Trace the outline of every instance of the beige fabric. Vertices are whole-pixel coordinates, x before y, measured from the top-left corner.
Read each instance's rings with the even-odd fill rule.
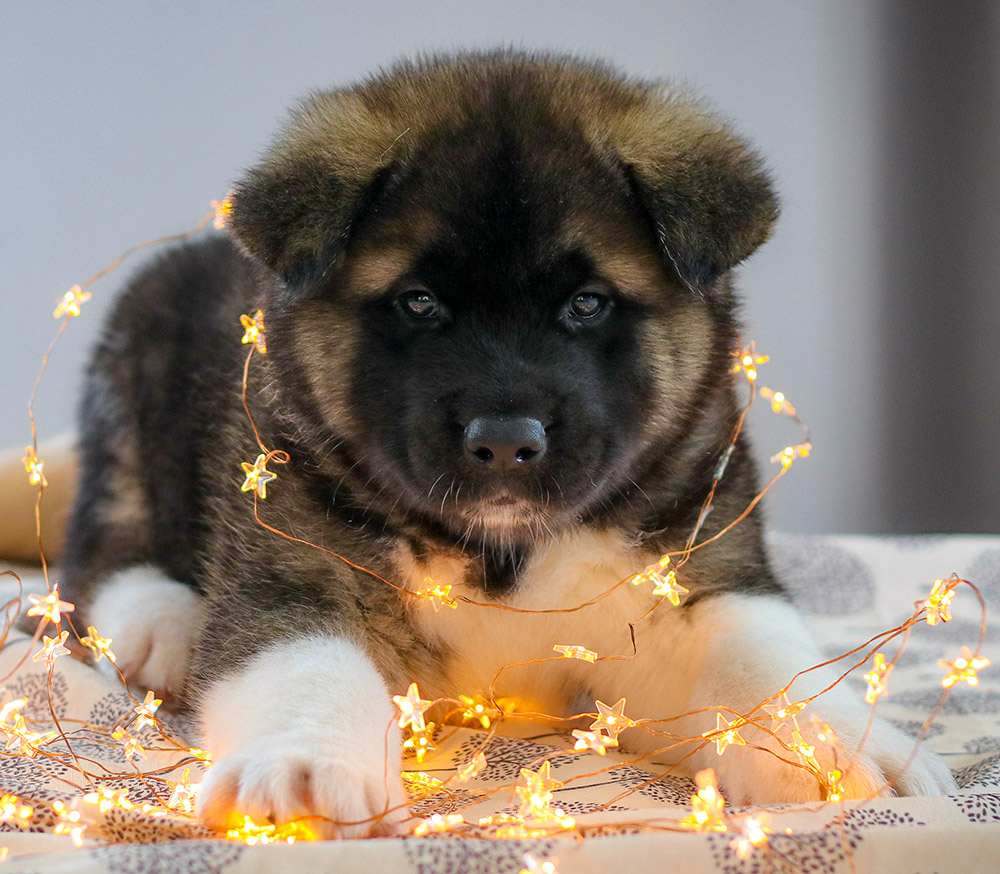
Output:
[[[693,785],[687,777],[672,776],[646,784],[660,769],[645,763],[606,770],[626,757],[573,752],[570,739],[543,726],[528,727],[520,737],[494,737],[485,750],[489,768],[470,783],[431,795],[413,794],[414,814],[461,812],[467,820],[515,809],[509,791],[523,766],[537,767],[541,757],[550,757],[553,777],[564,783],[553,800],[583,826],[603,826],[607,836],[575,840],[494,840],[450,835],[256,847],[210,838],[191,818],[116,811],[101,816],[94,805],[83,806],[91,823],[84,848],[76,850],[67,836],[26,834],[0,822],[0,845],[10,849],[7,871],[232,874],[261,871],[309,874],[320,871],[472,874],[521,871],[528,851],[538,859],[557,857],[560,874],[613,874],[636,871],[722,872],[745,874],[773,871],[890,872],[901,874],[996,872],[1000,855],[1000,667],[985,669],[979,688],[956,687],[928,734],[929,741],[954,771],[961,791],[953,797],[891,799],[851,804],[772,808],[770,850],[739,861],[731,847],[732,833],[690,834],[679,823],[688,811]],[[909,616],[914,602],[926,596],[934,579],[954,572],[977,583],[992,610],[1000,607],[1000,537],[877,538],[778,536],[772,542],[776,563],[829,654],[837,655]],[[144,771],[166,770],[140,781],[117,747],[86,726],[110,727],[127,716],[133,705],[122,689],[83,663],[59,658],[52,686],[52,706],[73,736],[74,751],[107,769],[109,784],[126,788],[136,803],[167,797],[179,773],[177,752],[153,752],[140,763]],[[890,696],[879,703],[879,712],[913,735],[938,699],[942,672],[936,660],[955,657],[963,644],[974,645],[978,630],[978,608],[971,590],[962,588],[954,603],[954,619],[945,625],[917,627],[890,681]],[[39,821],[51,828],[51,802],[74,796],[72,764],[48,760],[45,775],[28,759],[0,755],[0,790],[33,799]],[[48,717],[44,669],[30,660],[4,683],[11,695],[30,698],[23,715],[41,732]],[[468,760],[484,735],[462,728],[439,740],[440,747],[419,768],[443,780]],[[0,654],[0,671],[7,674],[24,653],[25,643],[12,642]],[[192,724],[176,717],[166,720],[173,736],[193,741]],[[1000,658],[1000,634],[990,629],[983,652]],[[166,746],[145,729],[148,746]],[[863,681],[853,677],[847,681],[863,691]],[[736,824],[746,812],[730,811]]]
[[[22,460],[25,454],[23,448],[0,453],[0,560],[37,564],[39,554],[34,511],[38,495],[38,487],[30,484]],[[75,492],[76,476],[76,454],[73,448],[73,437],[69,434],[39,443],[38,456],[44,463],[44,474],[49,482],[41,506],[42,529],[44,533],[43,544],[48,560],[57,560],[61,547],[69,512]]]

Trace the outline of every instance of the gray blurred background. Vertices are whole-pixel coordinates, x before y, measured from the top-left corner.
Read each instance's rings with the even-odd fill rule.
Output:
[[[1000,334],[1000,65],[1000,4],[969,2],[652,2],[342,2],[124,4],[17,3],[0,1],[0,256],[0,446],[24,446],[30,435],[25,407],[41,356],[57,325],[50,315],[56,299],[136,241],[188,229],[262,151],[293,98],[313,88],[340,84],[413,51],[509,44],[603,56],[636,75],[688,80],[759,146],[778,180],[784,208],[776,236],[741,271],[748,337],[773,359],[761,369],[761,382],[784,391],[812,428],[815,452],[778,485],[768,504],[773,525],[789,530],[840,532],[1000,531],[1000,367],[996,351]],[[42,437],[71,427],[81,370],[112,295],[138,261],[103,281],[56,351],[38,404]],[[759,409],[750,423],[762,461],[800,436],[792,424]]]

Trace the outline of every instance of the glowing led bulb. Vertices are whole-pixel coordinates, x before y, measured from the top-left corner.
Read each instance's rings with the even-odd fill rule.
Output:
[[[676,578],[676,572],[672,569],[664,576],[660,577],[653,590],[654,595],[665,597],[673,606],[679,606],[681,596],[688,593],[689,589],[677,583]]]
[[[455,777],[460,782],[468,782],[473,779],[485,770],[488,765],[486,757],[483,752],[478,752],[470,761],[456,771]]]
[[[456,610],[458,605],[456,599],[450,596],[452,586],[437,584],[431,577],[425,577],[425,586],[415,593],[420,598],[429,600],[435,612],[439,612],[442,606],[448,607]]]
[[[460,693],[459,700],[465,708],[461,715],[463,722],[479,722],[482,728],[489,728],[491,724],[491,716],[496,715],[499,711],[491,706],[482,696],[468,696]]]
[[[191,784],[190,779],[190,768],[185,768],[180,780],[174,787],[169,800],[170,807],[188,814],[193,813],[197,794],[200,784]]]
[[[729,745],[745,745],[745,742],[739,734],[739,729],[743,723],[734,726],[725,719],[721,712],[717,712],[717,728],[703,733],[703,737],[709,738],[715,742],[717,747],[717,754],[721,756],[725,751]]]
[[[47,668],[51,668],[56,658],[70,654],[70,651],[63,645],[69,634],[69,630],[64,630],[55,638],[43,636],[43,647],[32,658],[33,661],[38,661],[44,659]]]
[[[842,800],[845,792],[842,781],[843,773],[839,770],[835,769],[828,772],[827,776],[828,780],[827,797],[826,801],[833,802],[838,802]]]
[[[763,813],[753,817],[747,817],[744,821],[740,837],[732,841],[730,845],[740,860],[747,860],[756,848],[766,846],[768,839],[767,835],[772,831],[766,826],[770,815]]]
[[[737,361],[732,370],[737,373],[741,371],[745,373],[748,380],[752,383],[755,381],[758,375],[756,369],[757,365],[765,363],[769,360],[769,356],[763,355],[757,355],[755,349],[755,343],[751,342],[748,347],[741,349],[736,353]]]
[[[695,779],[699,791],[691,797],[692,813],[683,822],[694,827],[700,831],[726,831],[727,827],[724,817],[725,798],[718,791],[715,774],[711,768],[697,772]]]
[[[56,835],[68,834],[76,846],[81,846],[83,842],[83,836],[87,827],[82,821],[82,815],[80,811],[66,806],[60,799],[53,803],[53,808],[58,818],[54,830]]]
[[[433,741],[433,737],[436,726],[434,722],[429,722],[422,729],[411,729],[411,736],[402,743],[403,751],[414,755],[418,763],[422,763],[427,753],[437,748]]]
[[[437,813],[424,819],[414,827],[413,832],[414,836],[421,836],[432,833],[438,833],[450,831],[457,826],[465,824],[464,817],[460,814],[450,814],[444,815]]]
[[[616,747],[620,744],[617,739],[613,737],[608,737],[600,732],[586,731],[577,729],[572,731],[572,736],[577,739],[574,745],[574,750],[581,750],[588,749],[593,751],[600,755],[605,755],[607,747]]]
[[[260,354],[267,354],[266,333],[263,310],[257,309],[253,316],[245,314],[240,316],[240,323],[244,329],[244,333],[241,342],[246,345],[252,343]]]
[[[947,622],[951,620],[950,605],[955,596],[955,591],[954,587],[957,582],[957,576],[947,580],[937,579],[933,586],[929,598],[922,603],[927,610],[925,618],[928,625],[935,625],[939,622]]]
[[[34,604],[26,612],[26,616],[39,616],[43,619],[50,621],[57,625],[61,623],[61,614],[73,612],[76,606],[71,603],[60,600],[58,584],[47,594],[43,596],[29,593],[28,600]]]
[[[22,459],[26,473],[29,475],[29,483],[32,485],[40,485],[47,488],[48,482],[44,475],[44,462],[38,457],[34,448],[30,446],[25,448],[25,455]]]
[[[74,317],[80,315],[80,306],[92,297],[91,293],[86,291],[82,291],[80,285],[75,285],[63,295],[53,313],[54,318],[60,318],[64,316]]]
[[[433,705],[433,701],[420,698],[417,683],[411,683],[405,696],[395,695],[393,699],[400,711],[398,722],[400,729],[411,725],[414,732],[422,731],[426,728],[423,713]]]
[[[81,643],[93,652],[95,663],[100,661],[103,656],[113,663],[116,663],[116,657],[109,647],[113,639],[100,637],[94,626],[88,626],[87,630],[88,634],[81,639]]]
[[[241,467],[245,475],[245,480],[241,487],[241,491],[245,492],[253,490],[258,494],[261,499],[266,499],[266,488],[268,483],[277,479],[277,475],[266,468],[267,456],[263,453],[258,456],[253,464],[246,462],[241,463]]]
[[[115,807],[125,810],[130,810],[134,808],[134,804],[128,799],[128,789],[114,789],[104,786],[98,786],[96,790],[83,796],[84,803],[97,805],[100,812],[105,813]]]
[[[133,711],[137,714],[136,729],[139,730],[146,726],[155,726],[156,722],[155,714],[162,702],[161,699],[155,698],[153,691],[148,691],[145,696],[144,701],[135,707]]]
[[[788,468],[798,457],[808,457],[812,449],[811,443],[807,442],[792,446],[788,446],[781,452],[770,458],[771,463],[780,462],[783,468]]]
[[[564,658],[575,659],[585,661],[590,663],[594,663],[598,657],[597,653],[578,645],[563,645],[557,644],[552,646],[555,652],[561,653]]]
[[[599,714],[597,719],[590,726],[590,730],[604,731],[613,739],[617,739],[618,735],[625,729],[634,725],[631,719],[624,715],[624,708],[627,700],[623,697],[611,707],[598,699],[595,703]]]
[[[866,692],[866,702],[872,704],[876,702],[880,695],[887,694],[887,678],[894,668],[893,664],[887,664],[883,654],[879,652],[874,655],[872,670],[863,675],[869,686]]]
[[[759,390],[760,395],[769,401],[772,409],[776,413],[792,416],[796,415],[796,410],[782,392],[773,390],[762,386]]]
[[[961,655],[952,661],[942,659],[937,663],[942,667],[948,669],[949,673],[942,679],[942,687],[949,688],[959,682],[964,682],[973,687],[978,685],[979,681],[977,672],[989,666],[991,662],[988,658],[975,656],[967,646],[963,646]]]
[[[557,874],[558,871],[556,858],[551,858],[543,861],[538,859],[529,853],[525,853],[523,857],[524,867],[520,870],[519,874]]]
[[[228,226],[233,209],[234,208],[229,195],[223,201],[213,200],[209,203],[214,210],[213,227],[218,230],[222,230]]]

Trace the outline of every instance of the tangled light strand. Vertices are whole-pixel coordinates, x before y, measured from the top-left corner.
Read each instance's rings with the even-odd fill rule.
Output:
[[[192,231],[136,244],[99,273],[64,294],[53,312],[61,323],[44,356],[29,402],[32,441],[22,460],[30,483],[38,488],[35,510],[36,535],[47,595],[30,595],[26,615],[38,621],[27,651],[3,681],[16,673],[39,640],[43,646],[31,658],[45,663],[48,704],[54,730],[36,732],[19,712],[28,699],[5,699],[0,708],[0,731],[7,739],[4,755],[23,757],[48,775],[46,760],[72,764],[87,786],[58,777],[81,796],[44,805],[55,834],[67,834],[79,846],[87,834],[102,838],[102,819],[112,812],[164,822],[163,836],[176,836],[177,820],[186,821],[187,835],[211,834],[192,820],[197,784],[191,782],[190,765],[210,762],[210,753],[178,743],[155,715],[161,703],[150,690],[140,702],[127,687],[108,640],[91,625],[81,638],[71,624],[73,605],[60,599],[58,587],[51,585],[41,538],[41,504],[47,481],[38,451],[34,406],[50,356],[68,324],[92,296],[87,289],[133,253],[147,247],[190,239],[209,223],[224,229],[232,208],[229,198],[211,203],[213,208]],[[870,705],[887,693],[887,680],[914,625],[948,623],[957,585],[969,585],[981,604],[980,636],[974,651],[965,646],[958,658],[938,662],[946,670],[940,699],[921,730],[923,736],[956,683],[978,684],[978,673],[991,663],[980,653],[985,635],[985,604],[975,585],[956,577],[936,581],[927,599],[916,603],[912,617],[849,652],[802,672],[746,715],[715,706],[669,717],[633,719],[625,714],[625,698],[611,705],[595,701],[596,711],[563,718],[517,711],[514,702],[495,696],[496,679],[509,668],[571,658],[588,663],[633,656],[602,656],[576,643],[553,643],[554,656],[505,666],[498,671],[487,696],[460,694],[453,698],[423,699],[415,682],[404,696],[395,696],[399,726],[408,731],[403,750],[420,764],[444,726],[477,725],[484,738],[467,762],[444,781],[416,770],[403,773],[410,791],[447,796],[452,785],[467,783],[490,766],[484,751],[504,721],[531,718],[568,726],[582,719],[592,720],[589,730],[573,729],[574,748],[604,756],[625,728],[637,728],[669,742],[652,753],[578,777],[576,781],[644,761],[657,753],[686,745],[698,749],[713,743],[721,757],[730,745],[747,745],[739,731],[750,725],[773,736],[789,755],[783,761],[811,772],[825,789],[827,801],[843,799],[842,781],[852,766],[828,725],[817,724],[817,741],[831,747],[836,768],[824,771],[800,732],[797,715],[820,695],[871,660],[873,667],[866,676]],[[807,457],[813,448],[808,431],[783,393],[757,384],[759,366],[768,360],[751,345],[736,352],[733,372],[745,376],[750,395],[717,466],[696,524],[682,549],[664,554],[658,561],[581,604],[534,611],[474,600],[428,578],[417,592],[396,584],[334,552],[281,531],[260,519],[260,502],[268,499],[267,486],[279,478],[267,465],[289,463],[289,453],[264,445],[247,400],[250,363],[255,354],[267,354],[265,315],[259,310],[241,317],[242,342],[250,347],[243,370],[242,400],[260,451],[254,461],[242,463],[242,490],[253,494],[253,515],[262,528],[289,541],[321,551],[377,578],[411,600],[426,602],[432,609],[470,607],[525,613],[570,613],[612,596],[621,586],[650,584],[655,603],[634,625],[667,602],[676,607],[689,592],[677,576],[694,551],[707,547],[740,523],[797,459]],[[766,399],[775,413],[791,418],[806,436],[773,457],[781,468],[740,514],[709,539],[697,539],[757,393]],[[520,805],[517,814],[498,814],[470,824],[461,814],[433,813],[412,827],[414,836],[443,832],[500,838],[550,837],[561,833],[583,837],[601,832],[602,825],[580,825],[553,803],[553,792],[564,784],[551,778],[551,762],[563,753],[556,753],[521,771],[518,783],[482,793],[510,792]],[[103,657],[114,667],[133,704],[132,715],[114,726],[83,725],[67,732],[57,718],[52,704],[52,682],[56,659],[69,653],[67,641],[79,643],[98,663]],[[698,772],[690,813],[667,824],[635,823],[630,826],[652,830],[733,832],[732,851],[740,858],[776,851],[769,845],[768,813],[730,817],[711,770]],[[70,738],[85,733],[118,745],[134,770],[117,774],[93,771],[71,748]],[[246,818],[241,827],[228,830],[225,836],[253,845],[313,838],[307,821],[263,825]],[[850,664],[828,688],[803,701],[789,702],[785,694],[799,675],[846,660]],[[716,714],[716,728],[698,737],[678,737],[659,727],[706,710]],[[0,797],[0,821],[25,827],[34,823],[40,809],[10,794]],[[139,805],[107,781],[141,777],[157,800]],[[153,750],[175,752],[180,760],[169,767],[144,772],[133,762]],[[556,873],[558,860],[525,855],[523,872]],[[4,606],[6,621],[0,642],[2,648],[22,604],[20,595]],[[889,663],[880,649],[900,637],[900,648]],[[440,723],[425,720],[424,714],[436,708],[448,709]],[[156,736],[156,748],[140,741],[138,733],[145,730]],[[183,768],[182,776],[175,784],[160,776]],[[601,807],[641,789],[630,788]],[[51,624],[57,629],[53,637],[41,633]],[[641,785],[663,779],[674,767]]]

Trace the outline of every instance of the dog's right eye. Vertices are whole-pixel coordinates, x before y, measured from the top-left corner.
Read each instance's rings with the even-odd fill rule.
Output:
[[[413,319],[422,320],[427,320],[435,318],[439,312],[438,300],[431,292],[424,288],[415,288],[401,294],[397,299],[405,314]]]

